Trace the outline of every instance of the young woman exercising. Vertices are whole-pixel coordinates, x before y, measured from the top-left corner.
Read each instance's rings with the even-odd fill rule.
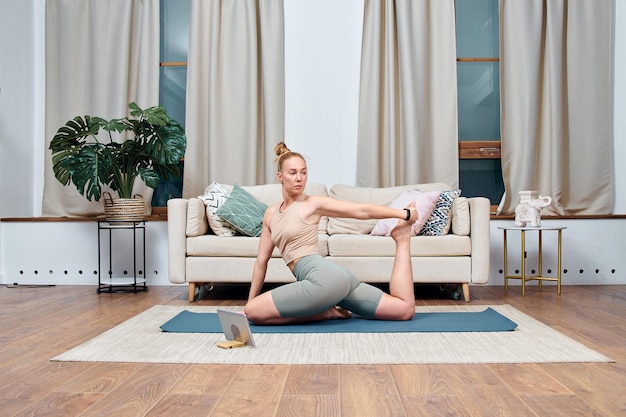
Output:
[[[262,233],[259,244],[258,253],[253,270],[248,302],[244,311],[250,321],[256,324],[280,324],[350,317],[351,312],[370,318],[385,320],[411,320],[415,310],[414,284],[410,254],[410,226],[419,218],[414,202],[405,209],[396,209],[384,206],[343,201],[324,196],[307,196],[304,192],[307,180],[307,167],[304,159],[299,153],[291,152],[282,141],[275,148],[278,168],[277,179],[282,185],[283,200],[268,207],[264,215]],[[318,254],[318,224],[322,216],[362,219],[399,218],[398,223],[390,234],[396,244],[395,257],[389,284],[389,294],[374,286],[361,282],[352,272]],[[265,279],[268,262],[275,246],[279,249],[284,260],[298,281],[287,284],[260,294]]]

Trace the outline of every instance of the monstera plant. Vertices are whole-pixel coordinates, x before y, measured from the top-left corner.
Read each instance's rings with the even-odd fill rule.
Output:
[[[130,117],[108,120],[87,115],[75,117],[59,128],[50,144],[54,174],[58,181],[66,186],[73,182],[79,192],[89,200],[100,200],[105,186],[118,193],[121,199],[131,199],[134,181],[140,177],[147,186],[154,189],[162,178],[174,178],[180,175],[179,163],[186,150],[186,135],[179,123],[169,117],[164,108],[158,106],[142,109],[134,102],[129,104]]]

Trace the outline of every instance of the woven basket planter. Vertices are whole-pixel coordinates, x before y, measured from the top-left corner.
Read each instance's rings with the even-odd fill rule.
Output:
[[[134,196],[135,197],[130,199],[124,198],[112,198],[110,193],[106,192],[103,192],[104,200],[104,210],[105,218],[109,221],[142,221],[144,217],[145,205],[144,199],[138,194]]]

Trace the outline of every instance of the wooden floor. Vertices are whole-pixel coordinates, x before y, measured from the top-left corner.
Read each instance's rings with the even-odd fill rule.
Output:
[[[507,296],[501,287],[472,287],[472,304],[508,304],[615,360],[616,363],[456,365],[309,365],[209,365],[78,363],[51,362],[50,358],[90,339],[156,304],[187,305],[187,287],[153,287],[145,294],[97,294],[93,286],[28,287],[22,286],[10,288],[0,286],[0,416],[314,416],[561,416],[626,416],[626,286],[564,286],[562,296],[557,296],[555,287],[546,286],[542,291],[531,285],[525,297],[521,297],[519,287],[513,287]],[[246,289],[217,289],[197,302],[202,305],[243,305]],[[417,287],[418,305],[466,304],[429,293],[421,293],[425,288]]]

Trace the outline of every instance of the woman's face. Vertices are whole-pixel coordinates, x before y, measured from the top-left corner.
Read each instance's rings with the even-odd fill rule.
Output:
[[[301,158],[297,156],[292,156],[282,162],[282,169],[277,174],[278,179],[286,190],[291,193],[302,193],[306,185],[307,177],[307,169],[306,162]]]

